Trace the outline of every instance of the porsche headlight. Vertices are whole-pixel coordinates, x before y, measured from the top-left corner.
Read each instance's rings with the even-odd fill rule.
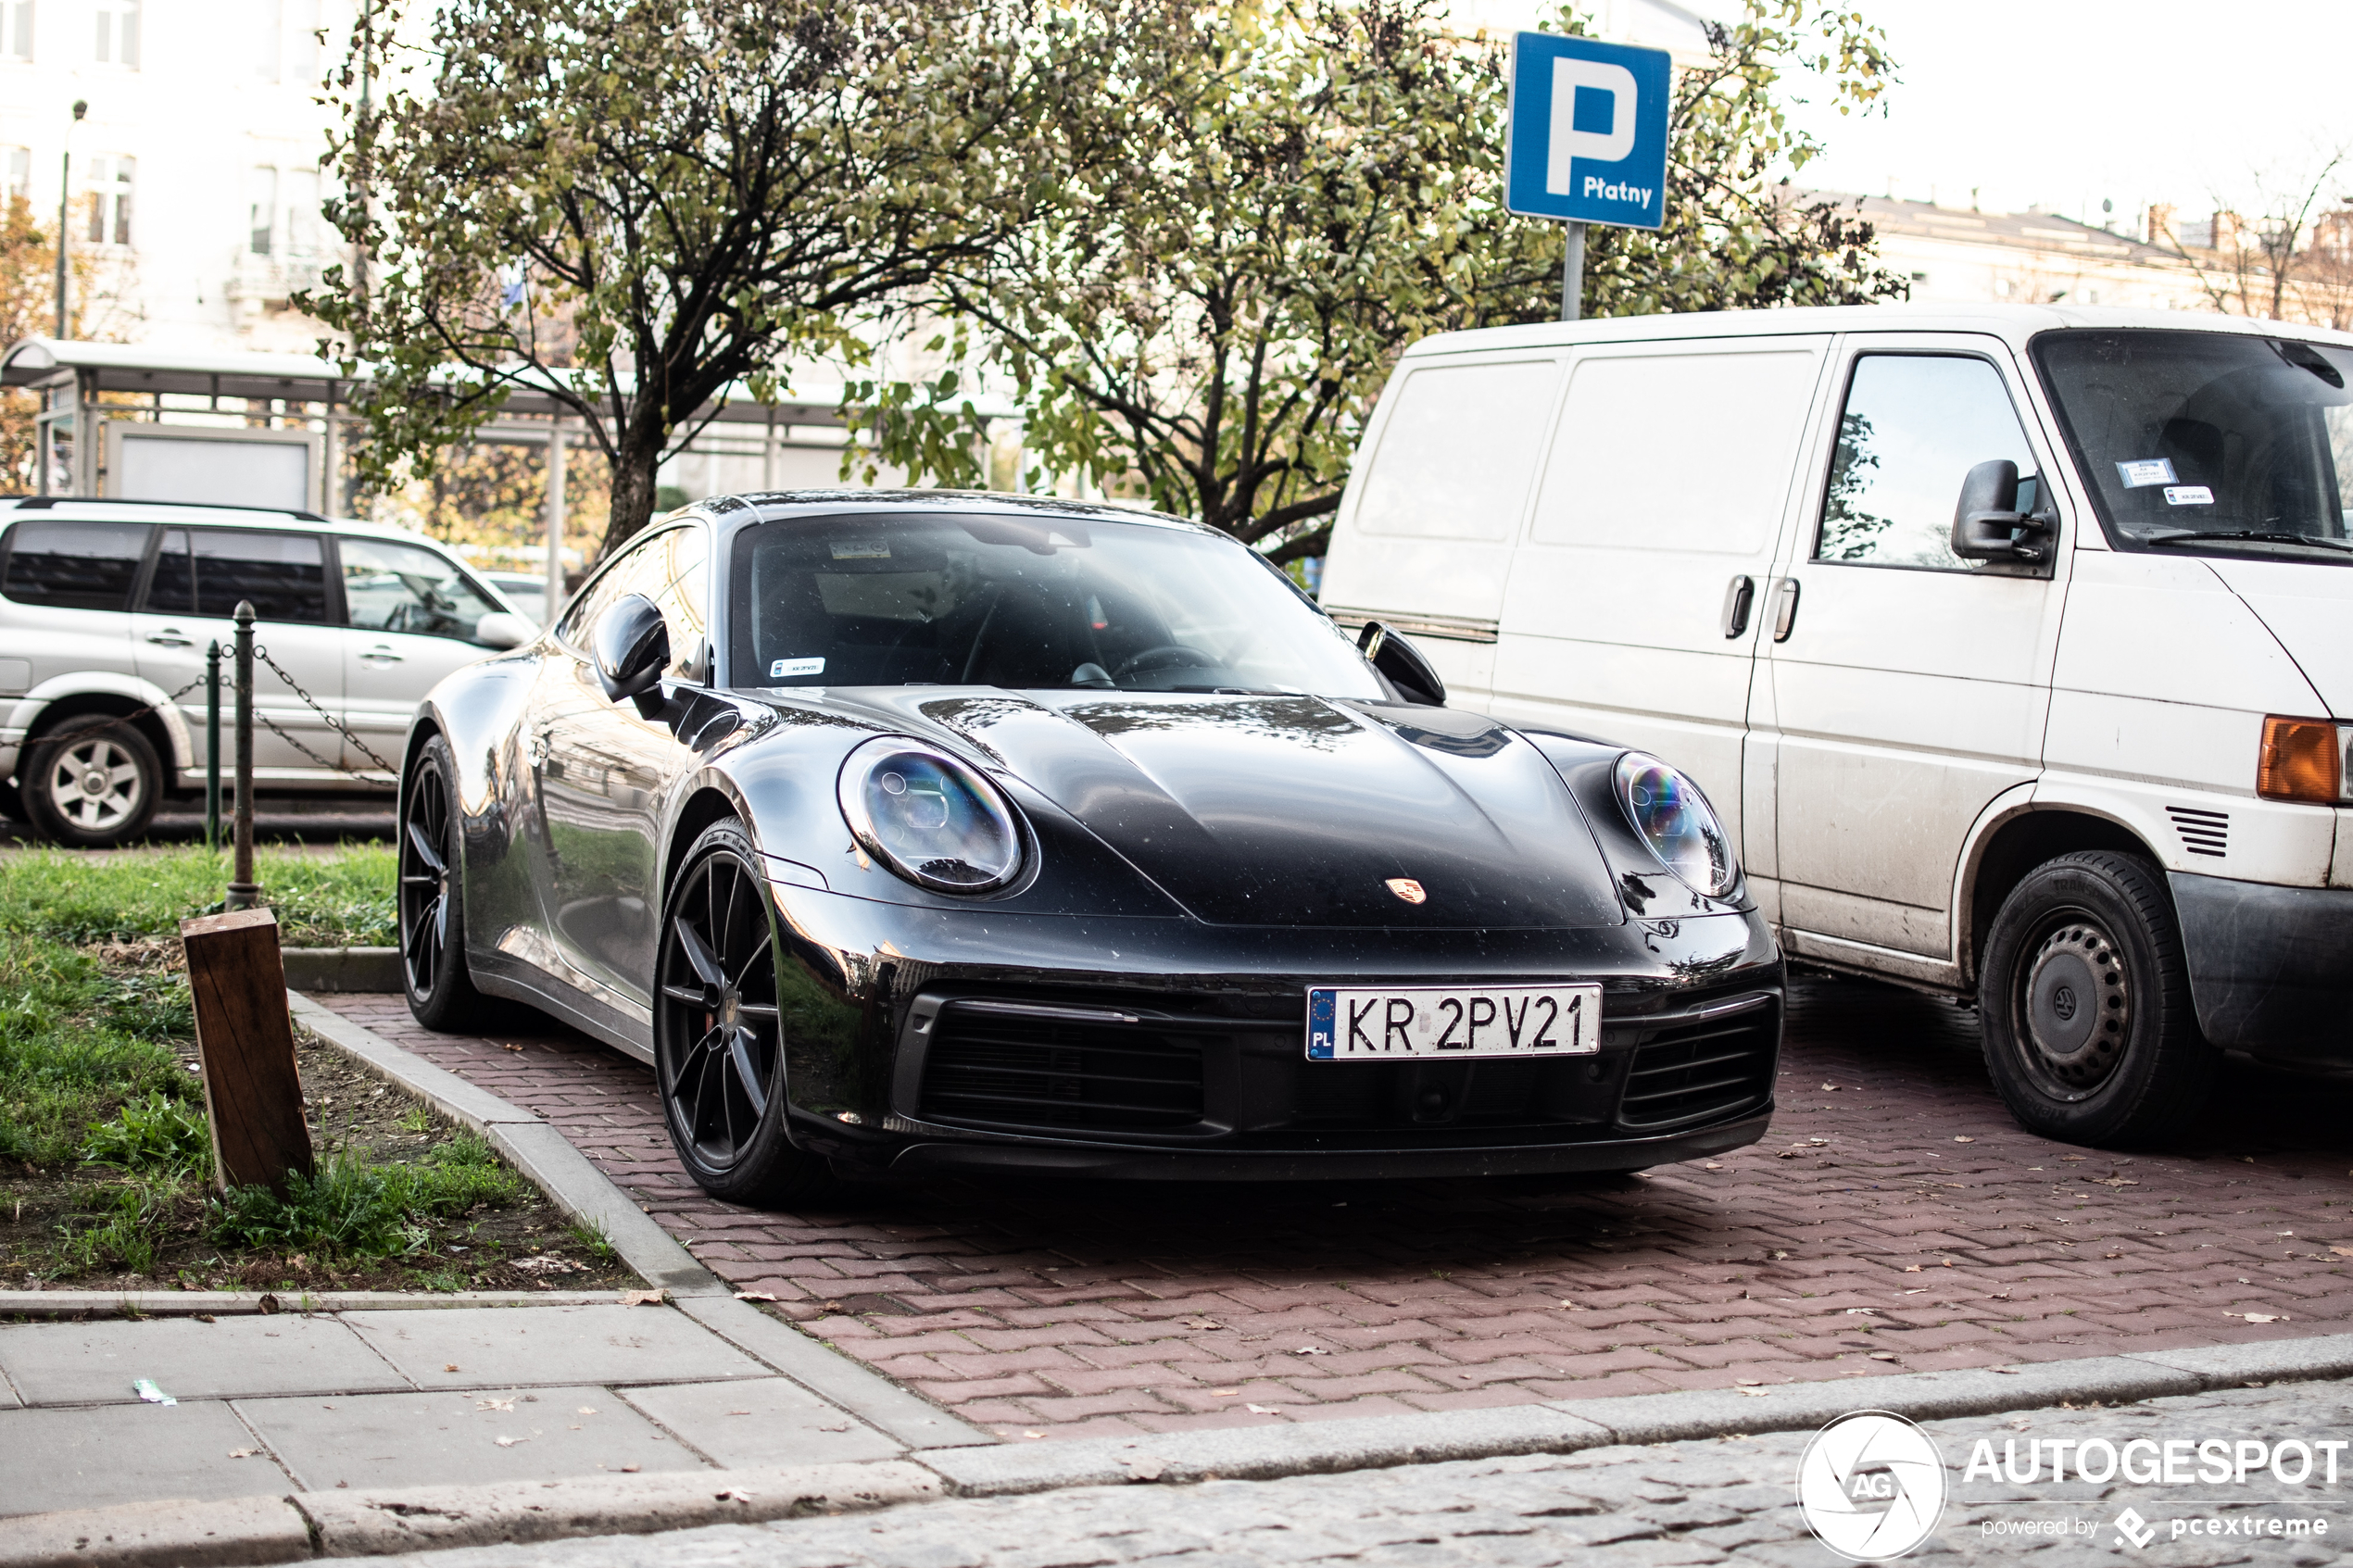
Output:
[[[1662,863],[1692,889],[1715,897],[1727,894],[1738,877],[1737,864],[1728,837],[1703,793],[1692,782],[1671,767],[1646,754],[1629,753],[1619,759],[1616,771],[1617,790],[1629,820]]]
[[[905,880],[933,891],[980,894],[1007,885],[1021,870],[1021,835],[1010,807],[983,775],[953,757],[903,737],[878,737],[852,751],[838,778],[838,804],[856,840],[866,851]]]

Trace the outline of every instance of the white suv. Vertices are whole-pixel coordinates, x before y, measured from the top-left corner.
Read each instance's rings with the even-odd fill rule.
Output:
[[[203,786],[206,768],[206,648],[217,639],[223,652],[223,771],[230,764],[234,606],[248,599],[258,609],[257,643],[316,703],[315,709],[267,665],[256,665],[255,772],[258,787],[389,791],[396,783],[367,752],[393,758],[422,696],[446,675],[486,653],[529,641],[536,629],[437,544],[398,529],[297,512],[156,503],[40,497],[0,504],[0,769],[31,822],[64,844],[116,845],[141,833],[166,793]]]

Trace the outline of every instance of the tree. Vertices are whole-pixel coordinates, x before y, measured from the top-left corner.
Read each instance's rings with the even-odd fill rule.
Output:
[[[2174,226],[2172,208],[2158,208],[2156,239],[2193,269],[2201,289],[2218,312],[2281,320],[2303,313],[2298,280],[2308,279],[2326,289],[2334,280],[2341,261],[2317,246],[2306,248],[2315,212],[2353,151],[2353,147],[2338,146],[2313,160],[2313,173],[2285,182],[2259,173],[2254,182],[2260,208],[2252,223],[2219,202],[2205,245],[2185,245]],[[2321,318],[2334,324],[2333,302],[2321,307]]]
[[[609,553],[649,519],[659,462],[694,434],[696,411],[737,382],[763,402],[783,389],[783,367],[793,355],[863,356],[859,328],[950,263],[973,263],[1017,223],[1033,194],[1036,148],[1022,118],[1041,91],[1033,45],[1067,29],[1012,12],[1013,0],[900,0],[888,6],[802,0],[581,0],[560,7],[499,0],[447,0],[433,12],[421,51],[381,48],[399,30],[398,0],[374,0],[336,85],[346,121],[330,155],[347,194],[328,214],[361,259],[303,306],[345,336],[341,354],[375,370],[362,477],[378,488],[430,474],[442,451],[465,442],[518,385],[546,390],[579,420],[611,466]],[[406,63],[387,85],[377,55]]]
[[[1501,206],[1507,89],[1501,44],[1441,32],[1437,0],[1287,0],[1205,8],[1170,0],[1129,7],[1100,93],[1059,107],[1062,141],[1086,157],[1051,207],[1002,248],[941,271],[929,293],[951,358],[983,361],[1007,374],[1025,410],[1026,446],[1044,473],[1079,473],[1258,545],[1277,561],[1322,552],[1360,430],[1401,348],[1430,332],[1554,318],[1565,239],[1560,224],[1511,217]],[[1780,72],[1810,45],[1846,108],[1869,107],[1892,71],[1875,31],[1848,12],[1807,10],[1802,0],[1753,0],[1744,22],[1710,31],[1710,62],[1679,80],[1672,114],[1668,228],[1656,234],[1597,229],[1589,241],[1586,310],[1593,315],[1884,298],[1906,286],[1869,262],[1870,229],[1770,178],[1802,167],[1817,145],[1784,121]],[[953,374],[933,383],[862,385],[879,458],[962,484],[979,478],[978,421]]]

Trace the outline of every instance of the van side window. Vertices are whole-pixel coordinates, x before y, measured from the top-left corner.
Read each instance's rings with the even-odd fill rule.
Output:
[[[1533,474],[1536,457],[1559,380],[1560,365],[1553,359],[1482,365],[1424,367],[1412,370],[1397,396],[1367,474],[1356,518],[1358,527],[1370,533],[1464,541],[1504,541],[1516,527]]]
[[[1845,399],[1826,493],[1815,558],[1821,561],[1962,571],[1984,565],[1954,556],[1950,533],[1963,480],[1973,467],[1990,459],[2010,458],[2022,477],[2019,506],[2029,511],[2035,506],[2035,462],[1999,371],[1976,357],[1889,353],[1857,357]]]
[[[0,578],[0,592],[14,602],[54,608],[124,611],[152,531],[147,523],[26,521],[17,523],[10,537],[5,578]]]
[[[323,556],[320,539],[314,535],[221,529],[170,529],[164,535],[145,605],[149,611],[229,620],[241,600],[253,603],[258,621],[321,624],[328,621]]]
[[[1530,536],[1537,544],[1746,556],[1772,545],[1787,503],[1795,452],[1818,377],[1819,349],[1808,347],[1588,357],[1577,364],[1534,515]]]

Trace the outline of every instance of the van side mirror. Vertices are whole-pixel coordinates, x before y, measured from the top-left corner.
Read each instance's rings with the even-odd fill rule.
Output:
[[[2056,518],[2042,510],[2029,516],[2017,510],[2020,481],[2015,461],[1995,458],[1974,466],[1965,477],[1951,532],[1951,547],[1955,555],[1966,559],[2036,562],[2047,558],[2049,536]]]
[[[656,689],[671,659],[666,622],[659,608],[647,596],[632,594],[618,599],[598,619],[591,636],[593,657],[602,689],[609,701],[638,696]]]
[[[1378,621],[1369,621],[1359,633],[1358,646],[1371,665],[1381,673],[1407,702],[1426,706],[1444,706],[1446,695],[1443,683],[1425,657],[1400,634]]]

